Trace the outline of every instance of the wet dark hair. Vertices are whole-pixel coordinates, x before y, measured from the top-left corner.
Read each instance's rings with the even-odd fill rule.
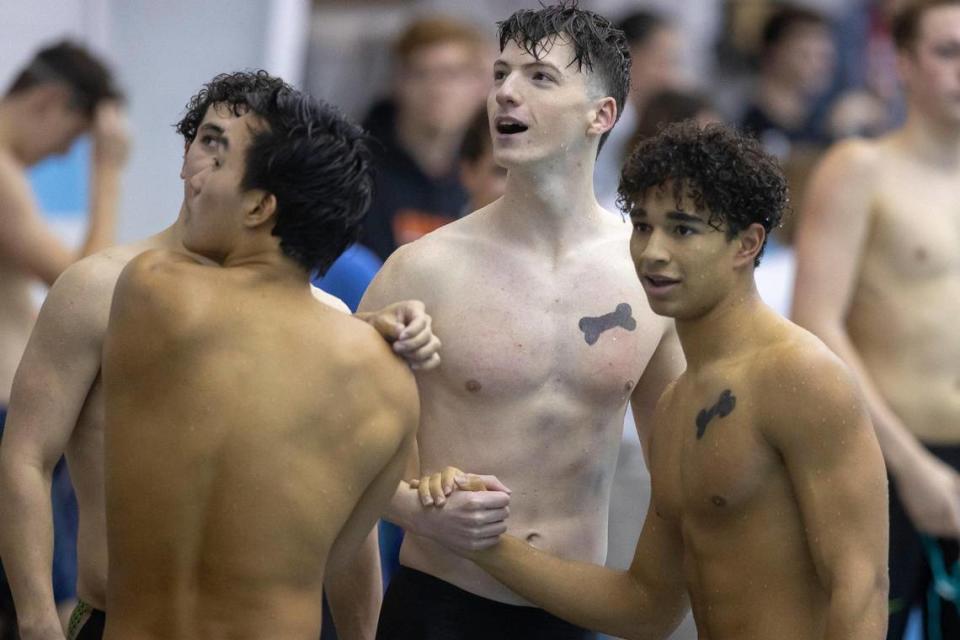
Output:
[[[613,97],[617,107],[617,120],[622,114],[629,87],[631,57],[624,33],[599,14],[578,8],[576,0],[568,1],[564,0],[558,4],[542,7],[538,10],[526,9],[517,11],[506,20],[498,23],[500,52],[510,42],[514,42],[522,49],[538,60],[549,51],[558,36],[568,37],[574,52],[573,64],[582,72],[584,68],[599,79],[605,95]],[[610,131],[601,136],[599,145],[601,149]]]
[[[485,153],[492,151],[492,141],[487,110],[485,106],[479,109],[470,123],[464,134],[459,153],[459,160],[475,164]]]
[[[901,51],[911,50],[916,41],[920,23],[925,12],[941,6],[960,6],[960,0],[913,0],[903,5],[894,15],[891,24],[891,33],[896,48]]]
[[[753,223],[761,223],[768,235],[779,223],[789,204],[786,180],[775,159],[766,153],[754,138],[721,124],[713,124],[700,128],[694,120],[670,124],[658,134],[641,142],[635,149],[622,170],[618,201],[622,210],[630,212],[641,207],[651,189],[671,188],[679,209],[685,195],[698,211],[709,213],[708,224],[716,229],[725,231],[728,240]],[[754,265],[759,265],[763,250],[762,246]]]
[[[71,91],[71,106],[89,118],[93,117],[96,108],[103,100],[123,100],[123,95],[115,85],[112,74],[103,61],[83,47],[69,40],[64,40],[39,50],[30,62],[16,76],[5,94],[10,96],[46,83],[58,83],[67,85]]]
[[[761,55],[765,55],[773,48],[785,40],[797,27],[806,26],[829,28],[829,22],[825,16],[815,11],[789,4],[784,4],[773,11],[764,24],[761,36]]]
[[[657,30],[669,27],[670,23],[661,15],[647,10],[639,10],[629,14],[620,20],[617,26],[622,30],[630,46],[642,46]]]
[[[277,201],[276,222],[271,234],[280,238],[281,251],[306,270],[323,274],[341,253],[358,239],[361,223],[371,201],[372,179],[367,135],[332,106],[310,97],[264,71],[219,74],[189,101],[186,115],[175,127],[188,143],[192,142],[207,109],[213,105],[226,105],[238,116],[252,112],[260,120],[246,153],[246,167],[240,188],[262,190],[274,195]]]

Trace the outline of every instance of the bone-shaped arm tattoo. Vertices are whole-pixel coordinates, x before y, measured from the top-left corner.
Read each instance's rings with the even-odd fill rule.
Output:
[[[636,321],[632,316],[632,307],[627,303],[620,303],[613,312],[597,317],[584,317],[580,319],[578,327],[583,331],[585,340],[588,345],[592,345],[596,343],[603,332],[616,327],[621,327],[629,331],[634,331],[637,325]]]

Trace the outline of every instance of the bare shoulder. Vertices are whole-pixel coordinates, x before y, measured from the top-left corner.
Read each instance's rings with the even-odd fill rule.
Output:
[[[344,397],[353,399],[353,413],[360,415],[382,414],[381,421],[392,424],[405,433],[416,428],[419,412],[419,403],[414,376],[405,363],[395,355],[377,331],[361,320],[327,309],[325,317],[337,339],[331,341],[333,350],[325,352],[324,360],[336,369],[343,387],[342,392]]]
[[[752,387],[757,391],[757,398],[764,424],[774,432],[784,429],[797,429],[814,430],[821,434],[842,432],[838,427],[856,428],[867,414],[860,390],[849,368],[817,337],[803,329],[784,320],[785,326],[781,340],[766,348],[754,358],[751,367]]]
[[[197,313],[211,298],[202,292],[209,278],[201,277],[206,274],[212,275],[218,268],[202,265],[186,254],[162,249],[148,249],[130,259],[123,268],[118,278],[112,302],[112,315],[158,326],[163,325],[180,328],[197,323]]]
[[[835,180],[854,181],[857,185],[866,187],[872,184],[875,174],[881,167],[891,145],[891,137],[874,140],[861,138],[850,138],[834,144],[824,155],[818,164],[816,172],[820,176],[832,176]]]
[[[436,298],[437,288],[449,280],[450,270],[458,267],[473,249],[470,242],[470,230],[473,225],[467,222],[469,217],[451,223],[412,242],[401,246],[387,259],[365,294],[361,309],[366,310],[378,309],[402,299],[417,299],[429,303]]]

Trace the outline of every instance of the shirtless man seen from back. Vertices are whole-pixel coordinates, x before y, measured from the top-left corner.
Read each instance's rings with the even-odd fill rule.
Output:
[[[103,468],[103,386],[100,374],[102,350],[113,294],[120,273],[130,260],[149,249],[184,252],[183,240],[187,208],[183,204],[176,222],[162,232],[136,243],[113,247],[85,259],[68,269],[48,294],[16,377],[7,431],[0,453],[0,542],[17,607],[22,640],[63,640],[64,632],[57,617],[49,577],[52,548],[49,496],[52,469],[61,455],[66,454],[76,491],[80,515],[78,543],[78,603],[66,637],[95,640],[102,636],[107,598],[107,550]],[[264,74],[241,73],[219,75],[192,99],[178,129],[186,143],[181,176],[186,182],[218,161],[218,135],[234,118],[229,110],[215,109],[213,105],[242,103],[246,94],[266,91],[283,83]],[[327,593],[341,639],[368,640],[374,633],[381,595],[375,533],[359,560],[345,560],[342,567],[329,567]],[[382,333],[415,368],[436,366],[438,342],[430,331],[430,320],[420,303],[406,302],[363,317]],[[345,304],[316,289],[313,295],[333,308],[347,313]]]
[[[337,112],[285,85],[245,96],[244,104],[213,107],[234,116],[219,121],[214,162],[186,180],[184,247],[222,266],[210,266],[175,252],[147,252],[129,263],[117,282],[104,349],[106,522],[110,548],[105,639],[109,640],[263,638],[315,640],[320,630],[322,577],[330,557],[352,557],[392,495],[414,441],[418,410],[414,378],[372,328],[313,299],[310,272],[325,269],[356,237],[372,188],[365,137]]]
[[[939,626],[944,637],[960,637],[960,601],[944,599],[933,588],[931,560],[949,569],[958,558],[960,535],[960,286],[960,0],[910,0],[897,13],[892,24],[908,108],[905,126],[877,140],[852,140],[838,144],[824,157],[811,180],[796,235],[797,269],[793,309],[795,321],[812,330],[851,367],[863,388],[891,478],[890,525],[890,639],[902,638],[913,606],[931,609],[923,616],[925,628]],[[932,536],[925,545],[920,535]]]
[[[515,536],[504,536],[499,544],[465,554],[523,596],[574,623],[630,639],[666,638],[685,612],[688,598],[701,640],[881,640],[886,629],[886,484],[881,454],[857,386],[843,364],[820,341],[762,304],[753,276],[769,231],[777,224],[786,203],[785,180],[771,157],[764,155],[756,141],[716,124],[702,129],[687,120],[640,144],[625,167],[620,191],[635,226],[630,251],[653,310],[674,319],[688,368],[658,401],[651,437],[644,444],[650,463],[652,498],[630,568],[623,572],[551,556]]]
[[[414,295],[422,297],[444,342],[443,365],[418,377],[422,411],[418,436],[419,466],[407,478],[439,472],[450,465],[488,476],[490,491],[436,496],[443,508],[421,503],[419,492],[402,483],[386,517],[406,529],[398,570],[385,596],[377,637],[385,639],[468,638],[587,638],[593,635],[546,613],[446,547],[491,543],[504,530],[561,556],[600,563],[605,560],[610,492],[627,402],[632,401],[640,428],[647,428],[656,397],[683,367],[671,320],[654,316],[636,279],[628,253],[629,227],[598,205],[591,181],[599,142],[614,124],[628,89],[629,59],[624,36],[599,15],[567,6],[517,12],[501,25],[501,53],[493,69],[494,85],[488,100],[495,161],[509,170],[505,195],[487,206],[397,250],[368,289],[362,307],[374,308]],[[445,477],[448,492],[454,478]]]

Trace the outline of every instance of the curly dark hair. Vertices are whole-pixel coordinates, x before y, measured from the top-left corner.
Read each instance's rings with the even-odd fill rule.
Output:
[[[103,61],[84,47],[69,40],[63,40],[39,50],[29,63],[18,73],[9,87],[6,95],[12,95],[46,83],[61,83],[67,85],[71,92],[71,106],[88,118],[92,118],[97,106],[104,100],[123,100],[123,94],[116,86],[111,72]]]
[[[323,274],[340,254],[358,239],[362,220],[370,204],[373,186],[368,136],[332,106],[308,96],[262,70],[218,75],[188,102],[186,115],[175,127],[189,143],[193,140],[205,113],[211,105],[228,105],[236,116],[253,112],[262,124],[254,134],[246,153],[246,167],[240,188],[262,190],[274,195],[277,201],[276,221],[271,234],[280,238],[281,251],[308,271]]]
[[[518,10],[506,20],[498,22],[500,52],[511,41],[538,60],[549,51],[558,36],[566,36],[575,50],[571,65],[575,63],[581,72],[584,68],[597,76],[606,95],[613,97],[616,103],[618,120],[624,109],[624,103],[629,90],[631,57],[628,44],[624,33],[603,16],[588,10],[580,9],[576,0],[562,2],[535,10],[530,9]],[[601,136],[599,146],[601,149],[609,134],[609,130]]]
[[[643,140],[635,149],[622,170],[618,201],[622,210],[629,211],[640,208],[651,189],[671,188],[679,209],[685,195],[698,211],[709,212],[708,224],[715,229],[725,231],[727,238],[732,239],[752,223],[760,223],[768,233],[777,226],[790,205],[786,180],[776,160],[765,152],[754,138],[721,124],[712,124],[701,128],[695,121],[687,120],[666,127],[656,136]],[[763,250],[762,246],[754,265],[759,265]]]

